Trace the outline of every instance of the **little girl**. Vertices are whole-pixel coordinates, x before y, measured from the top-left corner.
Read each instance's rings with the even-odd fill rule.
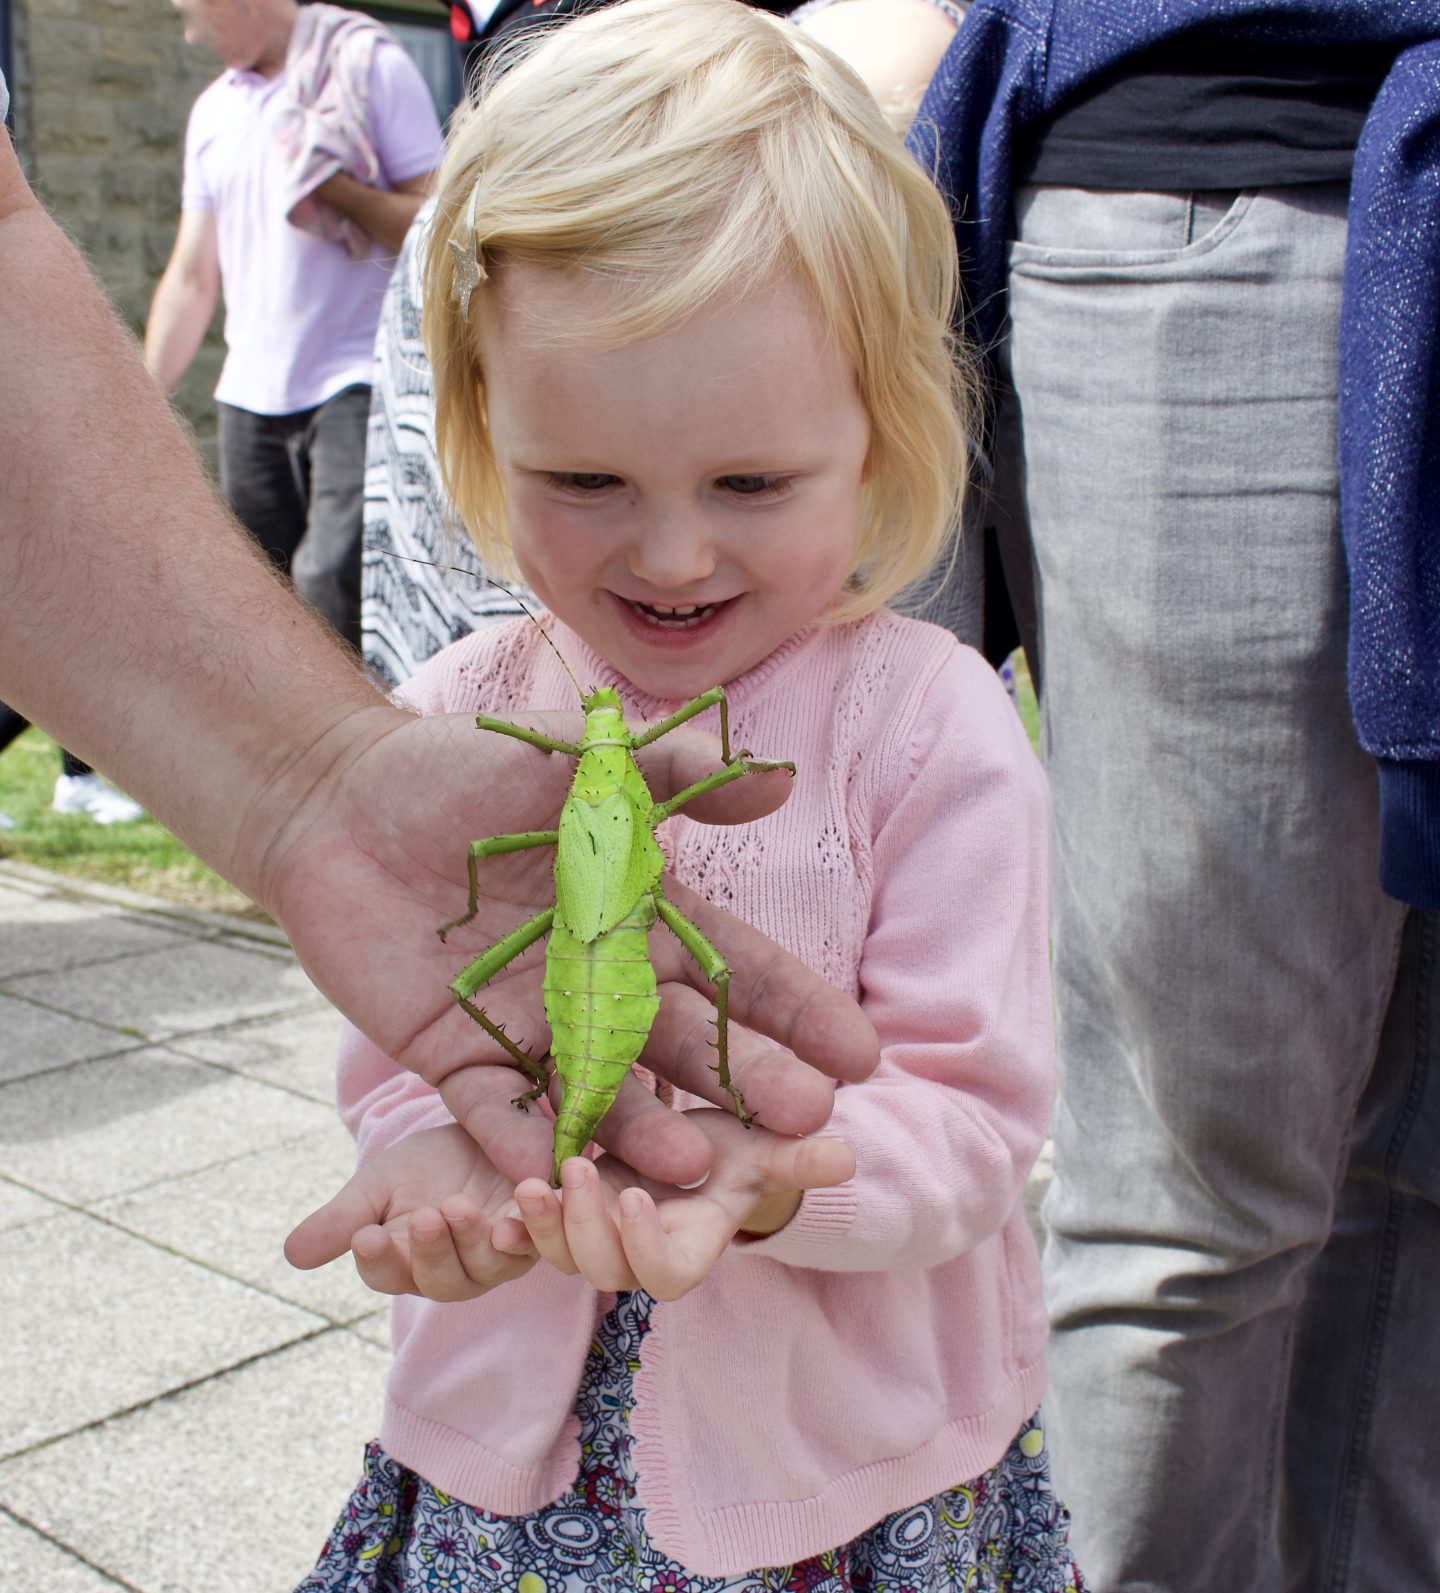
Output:
[[[762,1589],[1080,1589],[1037,1420],[1046,1327],[1021,1189],[1045,1133],[1051,1096],[1044,783],[995,674],[947,633],[882,606],[942,554],[958,521],[968,406],[947,337],[956,274],[945,206],[850,73],[795,30],[732,0],[631,0],[574,22],[496,78],[451,137],[426,269],[426,341],[436,376],[437,440],[449,490],[488,567],[510,564],[550,611],[457,641],[422,668],[406,693],[419,710],[517,715],[577,705],[573,681],[618,689],[634,727],[723,682],[734,743],[798,765],[793,793],[779,815],[723,833],[677,815],[660,832],[674,876],[761,929],[863,1004],[883,1043],[875,1075],[837,1091],[829,1138],[799,1141],[739,1124],[717,1084],[669,1096],[713,1141],[712,1174],[693,1191],[645,1189],[610,1156],[566,1162],[562,1198],[537,1179],[506,1187],[428,1087],[349,1033],[338,1088],[368,1184],[393,1189],[391,1254],[433,1255],[437,1223],[450,1260],[386,1285],[445,1297],[396,1300],[393,1364],[379,1442],[303,1593],[356,1589],[758,1593]],[[480,1253],[510,1258],[512,1282],[469,1285]]]

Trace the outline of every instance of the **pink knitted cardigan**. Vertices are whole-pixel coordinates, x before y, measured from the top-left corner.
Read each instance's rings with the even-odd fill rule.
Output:
[[[996,1462],[1042,1395],[1045,1325],[1034,1244],[1021,1208],[1022,1184],[1043,1140],[1051,1102],[1053,1049],[1046,935],[1047,803],[1043,778],[1004,690],[982,660],[938,628],[886,614],[797,636],[728,688],[735,744],[798,763],[796,786],[780,813],[736,829],[671,819],[663,837],[675,874],[770,935],[861,1002],[882,1036],[882,1064],[869,1082],[839,1088],[829,1129],[854,1145],[859,1171],[847,1186],[807,1193],[797,1217],[771,1238],[734,1245],[692,1294],[657,1307],[637,1378],[632,1424],[641,1499],[655,1546],[692,1571],[723,1575],[791,1561],[846,1542],[884,1516],[979,1474]],[[579,1461],[573,1402],[598,1315],[611,1304],[582,1281],[542,1266],[475,1302],[447,1305],[400,1297],[393,1306],[394,1359],[380,1438],[388,1453],[455,1497],[502,1515],[530,1513],[572,1485]],[[472,635],[432,658],[405,693],[421,711],[485,711],[503,716],[575,705],[575,689],[528,619]],[[339,1065],[339,1103],[366,1159],[411,1131],[449,1120],[429,1089],[348,1030]],[[637,694],[573,634],[547,616],[546,625],[583,685],[617,684],[635,725],[675,707]]]

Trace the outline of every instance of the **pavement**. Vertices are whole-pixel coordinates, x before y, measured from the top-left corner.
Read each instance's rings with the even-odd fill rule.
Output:
[[[349,1177],[354,1149],[333,1108],[332,1074],[338,1019],[304,976],[279,930],[0,861],[0,1367],[0,1586],[8,1593],[288,1593],[315,1562],[329,1528],[359,1476],[364,1443],[376,1432],[388,1347],[385,1303],[359,1283],[347,1258],[308,1275],[289,1268],[280,1249],[286,1232]],[[1032,1211],[1049,1173],[1047,1154],[1026,1193]]]
[[[311,1567],[360,1470],[364,1443],[376,1430],[388,1350],[385,1303],[360,1285],[347,1259],[308,1275],[289,1268],[280,1250],[286,1232],[349,1176],[354,1149],[333,1108],[332,1071],[338,1020],[299,968],[279,930],[0,862],[0,1367],[0,1587],[8,1593],[287,1593]]]

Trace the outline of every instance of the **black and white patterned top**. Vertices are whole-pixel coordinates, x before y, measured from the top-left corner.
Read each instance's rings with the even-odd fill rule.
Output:
[[[403,684],[427,658],[459,637],[520,612],[515,598],[484,581],[484,570],[441,485],[435,442],[433,384],[421,332],[420,253],[434,208],[430,200],[411,227],[386,290],[378,328],[365,468],[362,576],[362,649],[367,666],[389,687]]]

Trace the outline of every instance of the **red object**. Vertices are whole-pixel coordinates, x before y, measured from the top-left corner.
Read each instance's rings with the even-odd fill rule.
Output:
[[[474,35],[473,18],[468,7],[460,0],[451,0],[450,11],[450,30],[454,39],[458,42],[466,42]]]

